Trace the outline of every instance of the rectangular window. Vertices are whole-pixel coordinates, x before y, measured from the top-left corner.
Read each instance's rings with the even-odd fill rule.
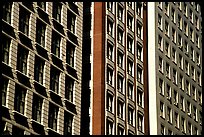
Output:
[[[165,130],[163,125],[161,125],[161,135],[164,135]]]
[[[138,114],[138,130],[142,132],[143,132],[143,115],[139,113]]]
[[[113,96],[111,94],[107,93],[107,110],[111,112],[113,112]]]
[[[133,76],[133,63],[129,58],[127,62],[128,62],[128,74],[132,76]]]
[[[117,113],[119,118],[123,119],[123,112],[124,114],[123,110],[124,104],[122,101],[118,100],[117,103]]]
[[[174,104],[177,105],[178,101],[178,94],[176,90],[174,90]]]
[[[195,80],[195,70],[193,66],[191,66],[191,75],[193,80]]]
[[[43,23],[41,23],[43,22],[38,19],[37,20],[36,31],[36,42],[42,46],[45,47],[45,35],[46,25]]]
[[[17,70],[18,70],[24,74],[26,75],[27,73],[27,62],[28,54],[28,50],[19,45],[18,46],[17,61]]]
[[[128,106],[128,124],[133,125],[133,114],[134,110],[132,108]]]
[[[182,40],[181,35],[178,34],[178,46],[181,50],[182,48]]]
[[[137,14],[137,15],[141,17],[142,6],[142,2],[137,2],[136,8]]]
[[[163,41],[161,36],[159,34],[158,39],[158,47],[162,52],[163,50]]]
[[[51,103],[49,103],[49,112],[48,123],[48,127],[56,131],[57,131],[57,124],[58,114],[59,108],[55,105]]]
[[[182,95],[180,99],[180,105],[182,111],[183,109],[183,112],[185,108],[184,97]]]
[[[191,136],[192,135],[191,130],[191,124],[192,123],[188,122],[188,132]]]
[[[41,119],[42,109],[43,98],[42,98],[36,94],[34,92],[33,97],[33,101],[32,105],[33,103],[32,108],[32,119],[33,119],[39,122],[40,123],[41,123]]]
[[[59,80],[60,72],[56,69],[53,67],[51,67],[50,76],[50,88],[53,92],[58,93],[59,87]]]
[[[108,135],[113,135],[113,122],[109,120],[107,120],[106,133]]]
[[[124,133],[124,128],[122,128],[122,127],[118,125],[118,135],[123,135]]]
[[[185,131],[185,120],[182,116],[181,121],[181,129],[184,133]]]
[[[198,91],[198,101],[201,105],[202,103],[202,96],[201,91]]]
[[[190,75],[189,74],[189,62],[188,64],[187,60],[185,60],[185,70],[186,74]]]
[[[133,84],[129,82],[128,83],[128,98],[133,100],[133,95],[134,97],[133,92]]]
[[[65,112],[64,115],[64,135],[72,135],[72,126],[73,116],[67,112]]]
[[[162,102],[160,102],[160,116],[164,118],[164,103]]]
[[[182,70],[183,68],[183,58],[179,53],[179,66]]]
[[[137,81],[141,83],[142,83],[142,77],[143,79],[142,74],[142,68],[138,67],[137,68]]]
[[[164,89],[163,83],[164,83],[162,79],[159,79],[159,94],[160,92],[163,96],[164,92],[163,87]]]
[[[127,26],[131,31],[133,28],[133,18],[129,13],[127,16]]]
[[[62,5],[58,2],[53,2],[53,16],[52,14],[53,18],[55,18],[60,24],[61,20],[61,13]]]
[[[170,56],[170,52],[169,47],[170,47],[168,42],[165,43],[165,48],[166,54],[169,58]]]
[[[134,53],[133,48],[133,39],[129,37],[127,37],[128,51],[132,53]]]
[[[74,67],[74,64],[75,60],[74,62],[75,58],[74,59],[75,51],[75,46],[73,45],[69,42],[67,43],[66,52],[66,63],[72,67]]]
[[[118,19],[122,21],[123,21],[123,8],[121,6],[120,7],[118,3]]]
[[[2,97],[2,105],[6,106],[6,100],[7,92],[8,82],[9,80],[3,77],[2,81],[3,83],[1,88],[2,94],[1,93]]]
[[[179,117],[177,112],[175,112],[175,116],[174,119],[175,121],[175,125],[178,129],[179,127]]]
[[[107,68],[107,80],[108,84],[113,85],[113,70],[109,68]]]
[[[123,32],[119,27],[118,30],[118,43],[123,44]]]
[[[28,36],[29,32],[29,23],[30,13],[24,8],[20,6],[19,17],[21,17],[19,20],[19,30],[24,33],[24,34]]]
[[[185,21],[183,25],[184,25],[183,29],[184,27],[184,31],[187,36],[188,34],[188,27],[186,22]]]
[[[171,124],[172,120],[172,116],[171,113],[172,111],[170,107],[167,107],[167,119]]]
[[[113,2],[107,2],[107,9],[112,12],[113,10]]]
[[[166,63],[166,75],[169,79],[170,75],[170,67],[168,63]]]
[[[189,116],[191,113],[191,105],[189,101],[187,101],[187,112]]]
[[[118,84],[117,88],[119,92],[123,93],[123,77],[124,76],[118,75]]]
[[[69,100],[71,102],[73,102],[73,98],[74,86],[74,80],[72,78],[68,77],[66,77],[65,86],[65,98]]]
[[[138,87],[137,92],[137,101],[138,105],[142,107],[143,105],[143,94],[142,89],[139,89]]]
[[[193,118],[196,122],[197,120],[197,111],[196,106],[193,106]]]
[[[171,95],[171,88],[169,84],[167,84],[166,91],[167,100],[168,99],[170,99]]]
[[[167,21],[165,21],[165,33],[168,37],[169,35],[169,25]]]
[[[46,11],[46,2],[37,2],[37,5],[42,9],[45,11]]]
[[[3,17],[2,17],[4,21],[8,22],[10,25],[11,21],[11,14],[12,6],[12,2],[3,2],[3,14],[2,12]]]
[[[192,86],[192,97],[191,95],[192,99],[196,100],[196,91],[195,86]]]
[[[113,22],[109,20],[107,22],[107,33],[111,36],[113,37]]]
[[[15,95],[14,106],[14,110],[18,111],[19,113],[24,114],[25,100],[26,93],[26,89],[25,89],[18,85],[16,85],[15,88]]]
[[[173,81],[176,85],[177,83],[177,74],[176,69],[173,69]]]
[[[142,48],[138,43],[137,46],[137,60],[138,58],[141,62],[142,60]]]
[[[201,77],[200,72],[197,72],[197,81],[200,86],[201,86]]]
[[[180,15],[178,15],[178,26],[181,30],[182,28],[182,19]]]
[[[169,12],[169,5],[167,1],[166,3],[165,1],[164,6],[165,11],[164,11],[168,16]]]
[[[142,39],[142,25],[141,24],[137,22],[137,37],[141,39]]]
[[[172,48],[172,58],[173,62],[177,63],[176,62],[176,49],[174,48]]]
[[[7,64],[9,64],[9,53],[11,41],[12,40],[4,35],[2,37],[3,42],[2,40],[2,50],[3,54],[2,57],[2,61]]]
[[[175,21],[175,9],[172,8],[172,13],[171,11],[172,15],[173,16],[171,16],[174,23]]]
[[[158,26],[161,30],[162,28],[162,17],[159,13],[158,15]]]
[[[108,42],[107,45],[107,55],[108,59],[113,60],[113,45]]]
[[[71,32],[75,34],[76,24],[76,15],[75,15],[70,11],[68,11],[67,15],[68,21],[67,19],[67,24],[68,26],[67,27]]]
[[[172,41],[175,42],[176,42],[176,33],[175,29],[172,28]]]
[[[118,57],[117,63],[119,67],[123,68],[123,52],[122,54],[119,50],[117,55]]]
[[[34,65],[35,69],[34,74],[34,79],[38,82],[43,85],[43,76],[44,66],[45,62],[37,56],[35,56],[35,67]]]
[[[60,46],[61,38],[59,34],[57,32],[53,31],[52,32],[52,43],[51,52],[55,55],[60,58]]]
[[[161,57],[159,55],[159,69],[162,73],[163,71],[163,61]]]

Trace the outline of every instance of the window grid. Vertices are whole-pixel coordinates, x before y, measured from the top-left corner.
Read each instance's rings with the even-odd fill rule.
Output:
[[[15,110],[21,113],[22,114],[24,114],[25,100],[26,93],[26,89],[23,88],[18,85],[16,85],[15,88],[15,95],[14,110]]]
[[[21,7],[20,8],[20,15],[19,16],[21,17],[19,21],[19,30],[24,33],[24,34],[28,36],[29,32],[29,22],[30,14],[25,8]]]
[[[4,2],[3,7],[3,15],[2,13],[3,17],[2,16],[3,19],[4,20],[10,24],[11,22],[11,14],[12,6],[12,2]]]
[[[32,119],[36,120],[37,122],[41,123],[41,119],[42,107],[43,99],[34,93],[33,96],[33,104],[32,108],[33,106],[32,111]]]
[[[48,123],[48,127],[56,131],[57,131],[57,124],[58,114],[59,108],[55,105],[51,103],[49,103],[49,112]]]

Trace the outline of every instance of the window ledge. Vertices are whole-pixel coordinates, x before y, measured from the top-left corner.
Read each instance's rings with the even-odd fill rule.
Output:
[[[36,83],[42,87],[44,87],[44,88],[46,87],[42,84],[35,80],[33,80],[33,83]]]
[[[30,121],[35,123],[43,127],[44,127],[44,125],[37,121],[33,119],[30,120]]]
[[[53,134],[59,134],[57,131],[49,127],[47,127],[47,130],[53,132],[55,133]]]
[[[29,77],[25,74],[18,70],[16,70],[16,73],[18,73],[24,76],[29,79],[31,78]]]
[[[50,89],[49,88],[49,92],[53,93],[55,95],[60,97],[61,98],[62,98],[59,94],[54,91]]]
[[[26,116],[26,115],[19,112],[15,110],[12,111],[12,112],[21,116],[27,119],[29,118]]]

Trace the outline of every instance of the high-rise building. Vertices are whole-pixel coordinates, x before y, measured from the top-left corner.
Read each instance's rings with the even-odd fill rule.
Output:
[[[202,67],[202,28],[201,23],[202,19],[201,14],[201,8],[199,4],[194,2],[149,2],[147,7],[148,13],[148,53],[149,87],[149,104],[150,134],[181,135],[200,135],[202,132],[202,85],[201,81]]]
[[[1,45],[2,49],[2,79],[1,77],[2,85],[1,93],[2,97],[2,106],[1,113],[2,117],[1,126],[1,134],[24,135],[36,135],[40,134],[49,135],[72,135],[70,134],[76,135],[80,134],[81,104],[81,86],[82,64],[82,37],[83,3],[79,2],[4,2],[3,4]]]

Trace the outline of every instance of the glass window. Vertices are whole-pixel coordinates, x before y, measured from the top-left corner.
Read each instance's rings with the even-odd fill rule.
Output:
[[[108,84],[113,85],[113,70],[109,68],[107,68],[107,80]]]
[[[107,2],[107,9],[112,12],[113,10],[113,2]]]
[[[72,135],[72,125],[73,117],[70,113],[66,112],[64,114],[64,135]]]
[[[123,52],[122,54],[119,50],[117,55],[118,57],[117,63],[119,67],[123,68]]]
[[[160,116],[163,117],[164,117],[164,103],[162,102],[160,102]]]
[[[112,23],[109,19],[107,22],[107,33],[113,37],[113,21]]]
[[[128,98],[133,100],[133,95],[134,97],[133,92],[133,84],[129,82],[128,83]]]
[[[124,105],[124,103],[122,101],[118,100],[117,103],[117,110],[118,114],[117,112],[119,118],[123,119],[123,115],[124,111],[123,113]]]
[[[133,63],[129,58],[127,62],[128,62],[128,74],[132,76],[133,76]]]
[[[24,33],[24,34],[28,36],[29,32],[29,23],[30,13],[24,8],[20,6],[19,17],[21,17],[19,20],[19,30]]]
[[[142,6],[142,2],[137,2],[136,8],[137,10],[137,15],[141,17]]]
[[[129,13],[127,16],[127,26],[131,31],[133,28],[133,18]]]
[[[163,87],[164,89],[163,84],[164,83],[162,79],[159,79],[159,91],[161,94],[165,94],[164,93]]]
[[[8,82],[9,80],[3,77],[2,81],[3,83],[1,88],[2,94],[2,105],[6,106],[6,100],[7,92]]]
[[[2,12],[3,17],[2,17],[4,21],[5,21],[10,24],[11,22],[11,14],[12,6],[12,2],[10,2],[6,1],[8,2],[3,2],[3,14]]]
[[[67,28],[73,33],[75,33],[76,25],[76,15],[75,15],[70,11],[68,11],[67,16],[68,20],[67,21],[67,26],[68,24]]]
[[[66,75],[65,88],[65,98],[69,100],[71,102],[73,102],[73,98],[74,86],[74,80],[71,78],[67,76]]]
[[[66,52],[67,50],[66,55],[66,63],[72,67],[74,67],[74,64],[75,60],[74,62],[75,58],[74,59],[75,51],[75,46],[73,45],[69,42],[68,41],[67,45],[66,49],[67,47]]]
[[[141,39],[142,39],[142,25],[139,23],[137,23],[137,37]]]
[[[43,76],[44,66],[45,62],[36,55],[35,58],[35,64],[34,68],[35,66],[34,78],[36,81],[43,85]]]
[[[109,120],[107,120],[106,124],[107,122],[106,131],[106,135],[113,135],[113,122]]]
[[[46,9],[46,2],[37,2],[37,5],[45,11]]]
[[[113,60],[113,45],[108,42],[107,45],[107,55],[108,59]]]
[[[132,53],[134,53],[133,48],[133,39],[129,37],[127,37],[128,51]]]
[[[52,43],[51,52],[58,57],[60,57],[60,46],[61,38],[59,34],[57,32],[53,31],[52,32]]]
[[[133,114],[134,110],[130,107],[128,105],[128,124],[134,125],[133,124]]]
[[[117,88],[118,86],[118,91],[122,93],[123,93],[123,76],[119,75],[118,76],[118,84]]]
[[[53,67],[51,67],[50,74],[51,74],[50,77],[50,88],[53,92],[58,93],[59,89],[59,80],[60,72],[56,69]]]
[[[123,21],[123,8],[121,6],[120,7],[118,3],[118,19],[122,21]]]
[[[118,30],[118,43],[123,44],[123,32],[119,27]]]
[[[123,135],[124,133],[124,128],[123,128],[120,126],[118,126],[118,135]]]
[[[137,68],[137,78],[138,82],[142,83],[143,82],[142,79],[143,78],[142,75],[142,68],[138,67]]]
[[[139,106],[143,107],[143,94],[142,90],[138,88],[137,91],[137,95],[138,93],[137,98],[137,102]]]
[[[138,43],[137,46],[137,60],[138,58],[141,62],[142,60],[142,48]]]
[[[3,54],[2,57],[2,61],[7,64],[9,64],[9,53],[11,41],[12,40],[4,35],[2,37],[3,41],[2,42],[2,50]]]
[[[14,106],[14,110],[18,111],[19,113],[24,114],[25,100],[26,93],[26,89],[25,89],[18,85],[16,85],[15,88],[15,95]]]
[[[36,31],[36,42],[42,46],[45,47],[45,35],[46,25],[43,23],[41,23],[43,22],[38,19],[37,20]]]
[[[143,115],[139,113],[138,114],[138,130],[142,132],[143,132]]]
[[[108,111],[113,112],[113,96],[111,94],[107,93],[107,107]]]
[[[62,5],[58,2],[53,2],[53,16],[52,14],[53,18],[55,18],[60,24],[61,20],[61,13]]]
[[[23,48],[22,46],[18,45],[17,60],[17,70],[18,70],[24,74],[26,75],[27,73],[27,63],[28,53],[27,49]]]
[[[41,123],[41,119],[42,109],[43,98],[42,98],[36,94],[34,92],[33,97],[33,101],[32,105],[33,103],[32,108],[32,119],[33,119],[39,122],[40,123]]]
[[[57,124],[58,114],[59,108],[55,105],[51,103],[49,103],[49,112],[48,123],[48,127],[56,131],[57,131]]]

